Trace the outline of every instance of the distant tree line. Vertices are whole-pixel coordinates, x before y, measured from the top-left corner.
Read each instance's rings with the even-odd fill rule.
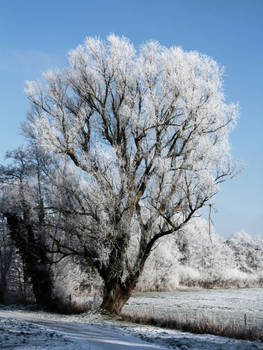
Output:
[[[137,286],[138,290],[145,291],[172,291],[180,287],[223,288],[263,287],[263,242],[262,238],[255,236],[253,237],[243,231],[235,233],[227,240],[222,238],[213,231],[210,237],[209,232],[209,226],[208,222],[200,217],[197,217],[192,219],[178,235],[167,240],[160,241],[156,246],[147,262],[143,273]]]

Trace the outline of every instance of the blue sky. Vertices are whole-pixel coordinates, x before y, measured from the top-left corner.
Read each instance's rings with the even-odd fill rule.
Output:
[[[103,0],[99,1],[81,0],[0,0],[0,117],[1,121],[0,134],[0,161],[3,161],[5,151],[18,147],[24,140],[19,134],[19,126],[24,119],[29,105],[23,91],[26,80],[38,79],[43,71],[52,68],[64,67],[67,63],[67,52],[83,42],[86,36],[98,36],[105,38],[110,33],[127,36],[136,46],[150,39],[158,40],[162,45],[173,46],[181,46],[186,50],[197,50],[213,57],[220,65],[225,67],[225,93],[228,102],[240,102],[240,119],[237,127],[231,136],[232,152],[234,159],[239,159],[247,165],[237,179],[222,185],[220,192],[215,198],[217,211],[213,217],[217,233],[227,237],[232,233],[243,229],[253,235],[263,235],[263,114],[263,0]]]

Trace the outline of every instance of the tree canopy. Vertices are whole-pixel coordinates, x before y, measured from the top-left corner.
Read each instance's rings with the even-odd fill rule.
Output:
[[[147,42],[137,51],[127,38],[110,35],[106,41],[95,38],[87,38],[85,43],[69,53],[69,67],[63,71],[50,71],[44,74],[44,82],[27,82],[26,92],[32,106],[23,132],[46,151],[70,160],[66,170],[57,169],[64,183],[57,181],[58,195],[53,198],[52,207],[61,211],[65,225],[63,239],[56,238],[61,250],[73,252],[96,269],[105,282],[103,308],[118,313],[130,295],[154,244],[159,238],[176,232],[214,196],[220,184],[233,176],[234,170],[231,160],[228,138],[238,116],[236,104],[226,104],[222,86],[222,71],[212,58],[193,51],[187,52],[178,47],[165,48],[156,42]]]

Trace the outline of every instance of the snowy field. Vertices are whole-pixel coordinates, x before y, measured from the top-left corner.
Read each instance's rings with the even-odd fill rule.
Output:
[[[171,330],[166,330],[155,327],[134,325],[114,320],[98,314],[84,314],[76,316],[64,316],[14,307],[0,307],[0,349],[33,350],[42,350],[46,349],[63,350],[165,350],[173,349],[180,350],[263,350],[263,343],[238,340],[208,335],[198,335]],[[190,313],[197,314],[202,311],[207,313],[213,311],[218,314],[218,310],[224,311],[230,314],[235,309],[239,309],[241,314],[245,311],[249,314],[249,308],[258,307],[254,313],[254,320],[257,324],[262,318],[262,290],[256,288],[255,290],[203,291],[194,291],[170,293],[146,293],[137,295],[130,300],[125,310],[138,310],[139,306],[152,313],[153,307],[156,312],[165,312],[172,308],[176,309],[180,305],[180,312],[188,310],[188,318]],[[238,315],[234,311],[233,316]],[[250,316],[253,314],[252,308]],[[224,301],[224,305],[220,304]]]
[[[219,324],[224,323],[244,324],[245,316],[248,325],[263,327],[263,288],[254,288],[252,289],[238,289],[216,290],[189,290],[189,289],[168,293],[163,292],[159,293],[136,293],[127,303],[123,310],[124,313],[135,314],[151,314],[162,317],[178,318],[182,320],[205,319],[212,320]]]

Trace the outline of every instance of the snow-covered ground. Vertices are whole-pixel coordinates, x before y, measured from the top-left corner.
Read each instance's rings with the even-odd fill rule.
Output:
[[[0,310],[0,349],[38,350],[50,349],[61,350],[116,350],[129,349],[148,350],[152,349],[159,350],[167,350],[167,348],[158,343],[154,344],[134,335],[130,332],[121,327],[117,327],[109,324],[98,322],[92,325],[89,321],[90,317],[65,317],[53,315],[45,313],[30,312],[15,310]]]
[[[77,316],[64,316],[35,311],[24,310],[15,308],[0,308],[0,349],[35,350],[53,349],[56,350],[119,350],[166,350],[170,349],[183,350],[250,350],[254,349],[263,350],[263,343],[237,340],[207,335],[196,335],[169,330],[165,330],[155,327],[126,324],[111,320],[96,314],[85,314]]]
[[[166,330],[155,327],[143,326],[137,326],[130,329],[131,333],[141,336],[143,340],[144,339],[150,341],[154,343],[162,344],[166,346],[170,349],[183,350],[248,350],[263,349],[263,343],[232,339],[228,338],[209,335],[202,335],[187,333],[171,330]]]
[[[27,350],[31,349],[38,350],[46,348],[46,349],[67,350],[72,349],[73,342],[71,342],[60,334],[51,330],[48,330],[44,327],[37,325],[33,324],[30,322],[19,321],[15,319],[5,318],[0,318],[0,349],[14,349]]]
[[[187,289],[170,293],[160,292],[162,293],[138,293],[133,296],[124,307],[123,312],[131,314],[138,313],[151,314],[162,317],[169,318],[178,318],[182,320],[193,320],[208,319],[220,324],[233,323],[243,325],[245,317],[248,325],[253,326],[263,327],[263,288],[252,288],[250,289],[206,290],[202,289],[192,290]]]

